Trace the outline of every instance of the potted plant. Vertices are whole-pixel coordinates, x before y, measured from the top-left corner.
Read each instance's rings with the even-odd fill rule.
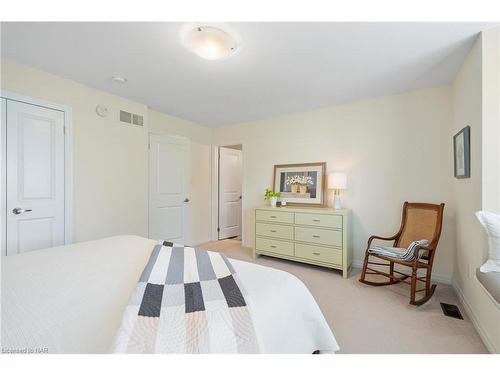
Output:
[[[276,207],[277,200],[281,195],[281,193],[279,192],[275,192],[269,189],[266,189],[265,192],[264,198],[265,200],[269,200],[272,207]]]

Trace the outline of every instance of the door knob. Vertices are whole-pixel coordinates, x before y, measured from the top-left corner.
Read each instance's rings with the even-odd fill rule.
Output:
[[[190,201],[188,198],[185,198],[184,201],[186,203]]]
[[[33,210],[31,209],[25,209],[19,208],[15,208],[11,211],[15,214],[18,215],[25,212],[30,212]]]

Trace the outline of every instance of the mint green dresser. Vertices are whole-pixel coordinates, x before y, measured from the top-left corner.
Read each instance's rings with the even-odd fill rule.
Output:
[[[343,277],[346,278],[348,270],[352,262],[352,250],[350,244],[350,211],[345,209],[337,210],[326,208],[309,208],[287,207],[273,208],[269,206],[255,208],[255,230],[254,257],[264,255],[317,265],[342,270]]]

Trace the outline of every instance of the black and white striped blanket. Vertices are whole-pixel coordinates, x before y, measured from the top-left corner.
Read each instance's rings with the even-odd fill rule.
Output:
[[[418,246],[427,246],[430,242],[426,240],[417,240],[419,241],[414,241],[406,248],[389,247],[381,246],[373,246],[368,249],[368,252],[374,254],[378,254],[389,257],[399,260],[406,261],[411,261],[415,260],[416,256],[415,255],[415,251]]]
[[[245,299],[245,292],[230,261],[222,254],[161,241],[154,249],[125,311],[113,350],[117,353],[258,353],[259,348],[250,312]]]

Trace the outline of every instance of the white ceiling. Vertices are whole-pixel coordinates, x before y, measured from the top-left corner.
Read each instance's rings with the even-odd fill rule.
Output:
[[[204,60],[183,49],[179,40],[180,23],[2,23],[1,46],[2,57],[86,84],[92,87],[144,103],[153,109],[213,127],[259,119],[326,106],[403,92],[449,82],[453,79],[479,31],[494,25],[483,23],[231,23],[232,27],[241,34],[243,48],[237,55],[227,60],[215,61]],[[110,80],[112,75],[122,75],[129,80],[122,86]]]

